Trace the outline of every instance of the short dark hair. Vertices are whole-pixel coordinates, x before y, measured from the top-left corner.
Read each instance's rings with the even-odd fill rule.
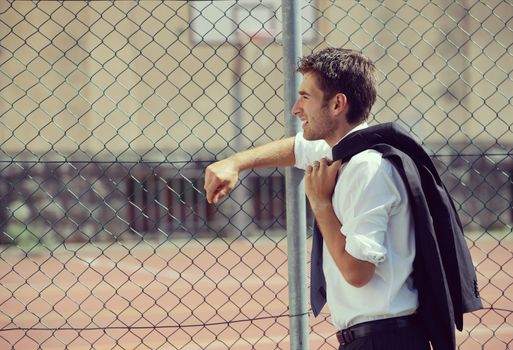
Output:
[[[376,69],[374,63],[368,58],[359,52],[350,49],[334,48],[326,48],[300,59],[297,71],[303,74],[308,73],[314,73],[320,86],[324,93],[325,101],[331,98],[338,93],[342,93],[346,95],[349,105],[349,109],[347,117],[348,123],[353,124],[368,118],[371,109],[376,100],[377,92]]]

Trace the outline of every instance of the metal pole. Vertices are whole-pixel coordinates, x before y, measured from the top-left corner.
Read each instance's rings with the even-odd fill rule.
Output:
[[[298,169],[289,167],[285,169],[286,183],[287,236],[288,256],[289,305],[290,313],[290,349],[297,350],[309,350],[309,335],[307,302],[306,271],[306,220],[305,197],[302,185],[303,172]],[[300,75],[296,71],[297,60],[301,55],[301,40],[300,21],[301,17],[300,0],[282,0],[282,4],[284,75],[285,136],[294,136],[300,129],[299,119],[291,115],[291,110],[298,94]]]
[[[242,72],[244,56],[244,47],[241,43],[240,39],[237,39],[236,47],[237,47],[239,54],[235,57],[233,66],[234,78],[233,95],[235,104],[233,116],[234,134],[233,144],[232,148],[237,152],[240,152],[245,149],[243,139],[243,117],[241,83]],[[246,214],[248,210],[246,207],[250,197],[249,191],[243,183],[248,181],[241,176],[238,184],[230,196],[232,198],[233,206],[233,215],[230,219],[230,221],[235,230],[234,234],[239,235],[248,230],[251,224],[251,218]]]

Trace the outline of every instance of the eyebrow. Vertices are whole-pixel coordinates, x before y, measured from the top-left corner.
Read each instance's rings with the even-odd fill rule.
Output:
[[[299,95],[304,96],[311,96],[311,94],[310,94],[304,90],[300,90],[299,93]]]

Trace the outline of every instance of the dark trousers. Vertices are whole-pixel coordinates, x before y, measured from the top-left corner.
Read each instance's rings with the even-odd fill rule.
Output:
[[[363,337],[356,339],[352,342],[346,345],[341,345],[338,350],[430,350],[431,348],[425,334],[420,330],[418,326],[409,327],[373,333]]]

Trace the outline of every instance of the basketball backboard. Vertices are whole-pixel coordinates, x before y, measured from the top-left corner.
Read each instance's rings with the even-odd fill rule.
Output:
[[[194,44],[203,43],[211,45],[219,45],[225,43],[235,44],[255,39],[264,40],[276,40],[281,43],[282,22],[281,1],[275,0],[241,0],[237,1],[189,1],[190,9],[190,17],[191,39]],[[316,34],[315,25],[315,2],[302,1],[302,22],[303,44],[312,41]]]

